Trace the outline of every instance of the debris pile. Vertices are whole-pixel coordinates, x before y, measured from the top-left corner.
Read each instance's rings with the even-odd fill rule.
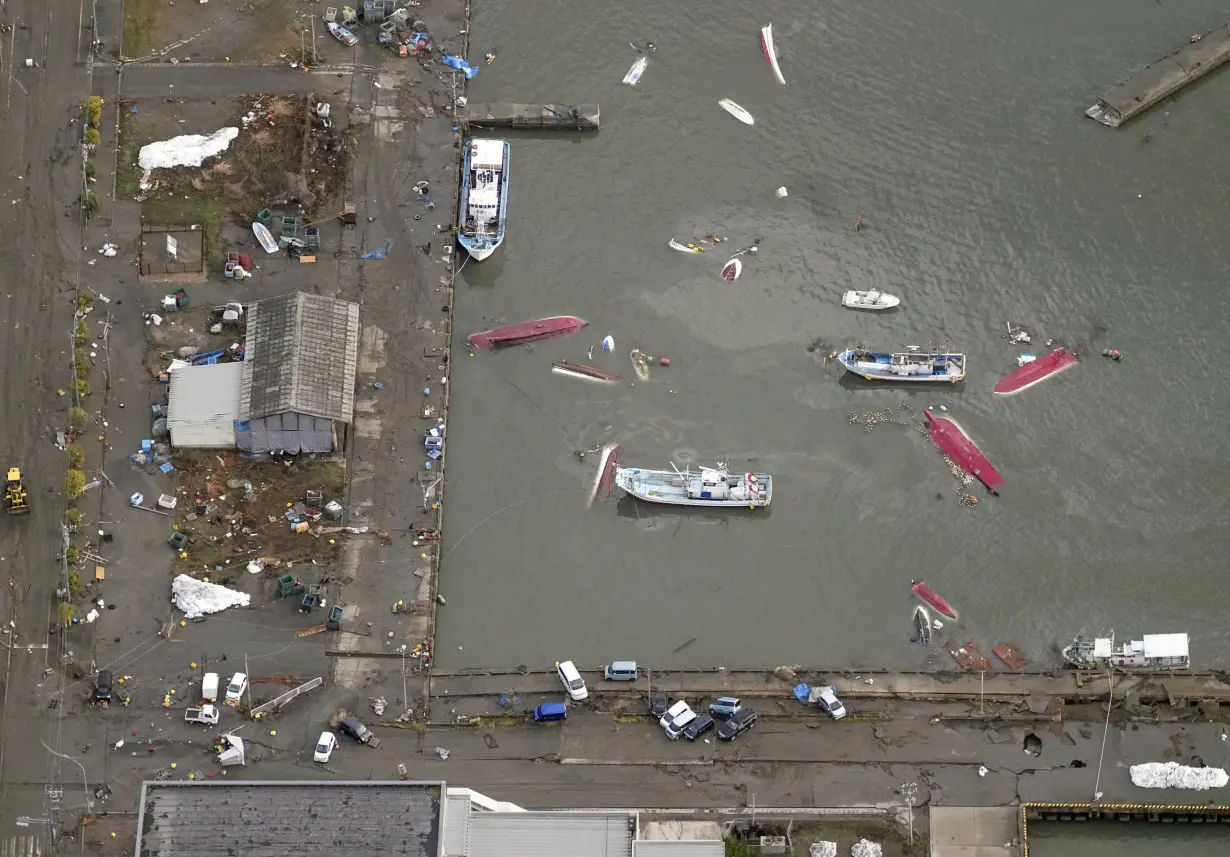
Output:
[[[1197,790],[1205,790],[1225,787],[1230,780],[1225,770],[1218,768],[1198,768],[1181,765],[1175,762],[1147,763],[1130,767],[1130,776],[1134,785],[1144,788],[1167,788]]]
[[[172,601],[189,619],[219,612],[228,608],[237,606],[248,607],[251,599],[248,594],[237,592],[224,586],[194,579],[182,573],[172,581]]]
[[[205,161],[226,151],[239,133],[238,127],[225,127],[210,135],[183,135],[164,141],[158,141],[142,147],[138,157],[138,164],[144,170],[182,166],[201,166]]]
[[[851,847],[851,853],[852,857],[882,857],[883,853],[881,845],[865,839],[861,839]]]
[[[809,857],[837,857],[838,850],[837,843],[830,841],[818,841],[812,843],[809,847]]]

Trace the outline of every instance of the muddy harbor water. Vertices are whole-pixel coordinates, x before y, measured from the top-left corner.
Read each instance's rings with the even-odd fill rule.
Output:
[[[602,104],[599,134],[513,135],[508,241],[487,263],[466,265],[457,281],[446,526],[438,655],[441,666],[547,664],[568,656],[587,666],[624,656],[666,667],[813,665],[948,668],[947,642],[1015,643],[1035,666],[1052,666],[1075,632],[1190,632],[1197,666],[1227,666],[1224,501],[1226,381],[1211,360],[1223,336],[1225,245],[1207,216],[1230,203],[1225,184],[1214,180],[1226,118],[1213,109],[1230,81],[1216,74],[1114,135],[1081,115],[1106,85],[1222,19],[1217,3],[1183,5],[1082,3],[1016,10],[969,2],[892,3],[877,9],[846,1],[810,8],[774,3],[752,14],[725,0],[704,15],[637,1],[587,17],[556,1],[518,9],[475,5],[470,56],[498,55],[466,88],[473,102],[526,101]],[[613,501],[583,508],[592,466],[574,453],[612,439],[624,442],[624,460],[652,467],[726,459],[776,474],[770,513],[684,514]],[[971,378],[955,390],[875,389],[849,382],[821,358],[826,349],[860,342],[886,349],[942,340],[970,354]],[[1008,481],[1000,497],[962,508],[954,480],[922,437],[900,426],[848,426],[850,412],[946,405]],[[1028,324],[1039,336],[1074,343],[1087,357],[1075,370],[1007,401],[990,393],[1021,351],[1002,338],[1006,320]],[[579,336],[467,358],[462,337],[497,323],[567,312],[592,322]],[[646,383],[600,386],[550,374],[553,359],[580,360],[609,333],[617,348],[593,361],[627,375],[630,347],[674,360]],[[910,644],[910,579],[924,577],[962,612],[930,653]],[[734,285],[719,280],[722,248],[693,257],[667,250],[668,238],[692,239],[716,229],[737,248],[763,237],[762,251]],[[873,285],[903,298],[899,311],[861,315],[839,307],[841,290]],[[760,55],[756,28],[773,20],[787,86],[777,85]],[[636,56],[627,40],[659,45],[636,88],[618,82]],[[757,118],[752,128],[735,123],[715,102],[731,97]],[[1109,346],[1128,354],[1119,364],[1095,356]]]

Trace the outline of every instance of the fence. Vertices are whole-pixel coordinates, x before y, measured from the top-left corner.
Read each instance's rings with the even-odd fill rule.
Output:
[[[293,699],[322,685],[324,677],[317,677],[253,709],[248,713],[255,720],[264,714],[278,710]]]

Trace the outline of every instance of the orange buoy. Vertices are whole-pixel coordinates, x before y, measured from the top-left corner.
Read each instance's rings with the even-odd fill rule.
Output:
[[[663,357],[659,359],[660,366],[664,367],[668,367],[672,364],[670,358]]]

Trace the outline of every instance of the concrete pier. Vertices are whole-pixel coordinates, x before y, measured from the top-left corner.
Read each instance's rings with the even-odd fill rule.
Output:
[[[468,104],[459,111],[459,120],[463,125],[481,129],[492,128],[506,128],[518,130],[553,130],[598,131],[600,123],[600,110],[598,105],[559,105],[555,104],[537,105],[510,103],[486,103],[482,104]]]
[[[1124,82],[1116,86],[1085,112],[1087,116],[1108,126],[1116,128],[1230,60],[1230,25],[1222,25],[1145,68]]]

